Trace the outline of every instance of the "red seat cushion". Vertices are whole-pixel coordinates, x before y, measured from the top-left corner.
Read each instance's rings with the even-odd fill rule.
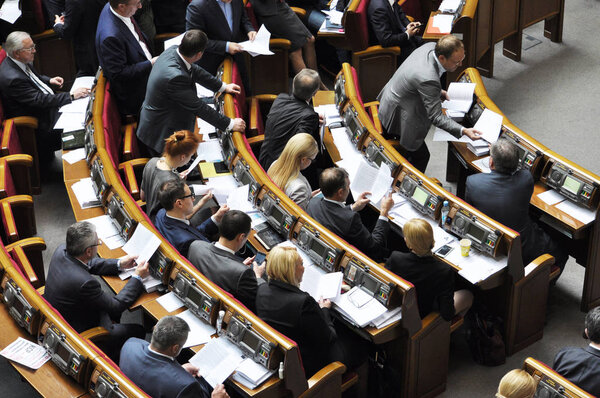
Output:
[[[238,117],[246,120],[247,113],[246,98],[245,91],[239,71],[237,65],[234,61],[232,64],[232,82],[240,86],[241,90],[240,94],[234,95],[233,97],[236,115]]]
[[[119,154],[119,150],[122,141],[121,128],[121,122],[120,115],[118,111],[116,103],[110,92],[110,83],[107,82],[106,87],[104,104],[102,118],[104,130],[104,134],[106,145],[106,149],[114,166],[116,169],[120,161]]]
[[[358,16],[358,43],[357,43],[360,49],[366,49],[369,44],[368,21],[367,11],[369,3],[369,0],[362,0],[357,8],[355,12]]]

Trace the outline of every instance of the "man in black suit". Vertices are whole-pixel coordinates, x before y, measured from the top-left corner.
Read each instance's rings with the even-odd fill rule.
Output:
[[[225,84],[194,63],[202,58],[207,41],[206,35],[198,30],[191,30],[185,33],[179,46],[173,46],[164,51],[160,56],[150,75],[146,96],[141,112],[137,135],[140,141],[146,145],[151,153],[158,154],[162,153],[164,146],[164,139],[171,135],[173,131],[184,130],[194,131],[195,117],[199,117],[221,130],[245,131],[245,122],[239,118],[231,119],[221,114],[198,98],[194,82],[198,83],[210,90],[235,94],[240,93],[240,87],[235,84]]]
[[[66,4],[65,6],[66,0],[42,0],[43,5],[46,10],[46,14],[48,17],[48,22],[46,23],[52,24],[56,15],[61,15],[65,10]]]
[[[319,184],[324,197],[314,196],[309,203],[307,213],[325,227],[376,261],[380,262],[386,258],[389,252],[386,246],[387,236],[389,232],[388,212],[393,205],[393,200],[390,195],[385,196],[381,201],[380,215],[372,232],[365,227],[358,212],[364,208],[369,201],[367,197],[370,193],[362,192],[352,205],[346,205],[345,202],[350,192],[350,183],[347,172],[342,168],[328,168],[322,172],[319,178]]]
[[[224,387],[221,383],[209,394],[210,387],[204,379],[200,379],[199,369],[190,363],[180,365],[177,361],[177,357],[181,351],[187,339],[190,329],[188,324],[182,319],[176,316],[167,316],[160,319],[154,327],[151,342],[136,338],[129,339],[122,348],[119,366],[123,373],[147,394],[153,397],[202,398],[229,398]]]
[[[121,345],[130,337],[145,337],[144,327],[136,324],[118,324],[122,313],[145,291],[141,280],[149,274],[147,263],[140,263],[131,279],[117,295],[113,296],[102,291],[101,285],[93,275],[116,275],[121,271],[135,266],[135,257],[127,256],[117,259],[102,259],[97,257],[98,238],[93,224],[83,221],[72,225],[67,229],[66,245],[60,245],[54,253],[49,266],[44,296],[75,330],[80,333],[94,327],[101,326],[109,330],[110,336],[107,342],[99,343],[100,348],[109,356],[117,362]]]
[[[292,95],[283,93],[278,95],[271,107],[266,121],[264,139],[260,152],[259,161],[264,170],[268,170],[270,166],[280,155],[289,139],[297,133],[307,133],[312,135],[316,141],[320,143],[319,126],[323,121],[321,116],[315,112],[310,102],[312,98],[319,88],[320,80],[318,73],[310,69],[303,69],[294,77]]]
[[[199,240],[194,241],[190,246],[188,254],[189,261],[204,275],[213,282],[231,294],[249,309],[254,311],[258,284],[264,283],[262,276],[265,270],[265,262],[259,266],[254,260],[254,256],[242,260],[235,253],[243,249],[251,229],[251,218],[243,212],[238,210],[230,210],[223,217],[219,226],[219,240],[213,244]]]
[[[600,396],[600,307],[596,307],[588,312],[585,319],[585,334],[591,343],[585,348],[573,347],[568,347],[561,350],[555,357],[553,368],[556,372],[587,392],[595,396]]]
[[[65,4],[65,10],[63,15],[59,14],[55,15],[55,23],[53,28],[59,37],[72,40],[74,54],[78,76],[94,76],[98,68],[98,59],[95,46],[95,36],[99,15],[107,0],[67,0]]]
[[[529,171],[524,169],[518,170],[518,151],[515,145],[506,139],[501,138],[490,148],[490,165],[491,173],[482,173],[469,176],[466,181],[466,187],[465,200],[484,213],[497,221],[518,232],[521,236],[523,262],[525,266],[542,254],[549,253],[555,257],[555,265],[563,270],[569,255],[566,250],[549,236],[537,223],[533,222],[529,216],[529,204],[534,188],[534,182],[533,177]]]
[[[101,12],[98,22],[96,34],[96,49],[100,65],[111,86],[111,92],[115,97],[121,115],[138,115],[144,99],[148,77],[157,57],[152,57],[150,43],[132,17],[141,6],[141,0],[111,0],[105,6]]]
[[[239,43],[248,40],[254,40],[256,32],[248,17],[242,0],[194,0],[187,6],[186,19],[186,30],[199,29],[206,33],[208,41],[204,54],[198,64],[210,73],[215,74],[218,67],[223,61],[227,53],[231,54],[238,67],[246,90],[249,90],[243,51]]]
[[[368,7],[368,14],[370,34],[370,40],[372,44],[379,44],[383,47],[399,46],[401,49],[400,60],[406,59],[415,48],[422,44],[422,38],[417,34],[421,26],[420,22],[410,22],[402,9],[395,0],[371,0]]]
[[[195,195],[184,181],[180,179],[173,179],[164,183],[161,188],[158,195],[160,203],[163,208],[158,211],[154,223],[156,227],[159,231],[182,255],[187,257],[190,244],[196,240],[200,240],[210,242],[210,238],[218,233],[218,226],[223,216],[229,209],[227,205],[222,206],[219,210],[200,225],[196,227],[190,224],[189,218],[194,212],[194,203]]]
[[[9,34],[3,48],[8,56],[0,66],[0,94],[6,118],[21,116],[32,116],[38,118],[37,143],[40,160],[43,161],[52,159],[53,151],[60,148],[60,135],[52,132],[58,117],[58,109],[65,104],[69,104],[72,100],[82,98],[89,95],[89,89],[79,87],[72,96],[67,92],[61,92],[55,93],[53,89],[62,87],[64,79],[58,76],[51,78],[37,73],[33,67],[33,62],[36,52],[35,45],[27,32],[16,31]]]

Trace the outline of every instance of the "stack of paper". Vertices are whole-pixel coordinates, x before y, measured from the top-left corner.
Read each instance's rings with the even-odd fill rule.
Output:
[[[247,41],[239,43],[244,51],[248,52],[252,57],[259,55],[273,55],[274,53],[269,50],[269,43],[271,34],[263,24],[258,31],[254,40],[252,41]]]
[[[308,293],[317,301],[324,299],[328,299],[335,300],[340,294],[342,284],[343,274],[340,272],[327,273],[318,266],[305,266],[303,278],[300,284],[300,289]]]
[[[387,164],[382,163],[379,169],[370,165],[362,156],[353,156],[350,158],[346,158],[336,163],[340,167],[344,167],[348,173],[351,182],[350,189],[355,199],[363,192],[371,192],[369,198],[371,202],[377,204],[390,189],[393,179],[391,176],[391,170]]]
[[[440,5],[438,9],[440,11],[444,13],[456,13],[461,5],[462,4],[462,0],[443,0]]]
[[[566,200],[556,205],[556,208],[568,214],[583,223],[588,224],[595,220],[595,211],[587,209],[568,200]]]
[[[65,132],[75,131],[84,129],[87,107],[90,100],[89,96],[75,100],[63,106],[58,110],[61,114],[54,127],[56,129],[61,129]],[[75,80],[70,92],[72,95],[76,89],[82,87],[90,89],[92,88],[94,80],[94,76],[82,76],[84,77],[79,77]]]
[[[210,325],[197,317],[189,310],[189,309],[175,316],[182,318],[187,324],[190,328],[190,332],[188,333],[188,337],[184,345],[184,349],[185,348],[207,343],[216,332],[215,328]]]
[[[50,355],[44,347],[21,337],[19,337],[14,342],[10,344],[0,352],[1,355],[10,360],[34,370],[38,369],[52,357]]]
[[[489,166],[489,156],[476,160],[472,163],[479,168],[480,168],[483,173],[491,173],[491,170]]]
[[[433,24],[432,22],[433,27],[438,28],[440,34],[445,34],[450,33],[452,29],[454,18],[454,16],[450,14],[438,14],[433,16]]]
[[[267,380],[270,376],[274,374],[275,370],[270,371],[269,369],[255,362],[249,358],[245,358],[236,369],[232,377],[241,384],[250,389],[254,389]]]
[[[487,141],[480,139],[482,140],[475,140],[467,144],[467,148],[473,153],[477,156],[482,156],[488,154],[489,154],[489,145],[490,145]]]
[[[184,306],[184,303],[180,299],[175,293],[171,291],[171,292],[165,294],[159,297],[156,301],[158,303],[169,313],[170,313]]]
[[[19,6],[19,0],[5,0],[2,5],[0,9],[0,19],[1,19],[11,24],[13,24],[22,14],[21,10]]]
[[[244,360],[241,350],[225,337],[212,338],[197,354],[190,359],[190,363],[199,369],[199,374],[214,388],[225,381]],[[247,370],[251,375],[253,370]]]
[[[357,286],[356,286],[348,292],[339,296],[334,302],[335,304],[335,309],[339,311],[342,316],[350,322],[360,327],[364,327],[377,318],[384,314],[387,310],[387,308],[372,296]]]
[[[120,234],[109,215],[104,215],[96,217],[85,220],[95,225],[97,235],[107,247],[111,250],[121,247],[125,244],[124,239],[120,235]]]
[[[385,327],[401,319],[402,318],[401,307],[397,307],[397,308],[386,311],[385,313],[373,320],[370,324],[374,327],[378,329]]]
[[[247,213],[251,212],[256,211],[252,204],[248,201],[249,189],[249,185],[245,185],[237,188],[231,191],[228,196],[226,202],[228,206],[231,210],[239,210]]]
[[[211,178],[207,181],[206,186],[212,189],[212,193],[219,204],[226,204],[228,198],[231,193],[235,191],[238,187],[238,183],[234,176],[230,174],[229,175],[225,175]]]
[[[71,185],[71,187],[82,209],[101,206],[101,201],[96,195],[91,178],[89,177],[81,180]]]
[[[486,108],[480,116],[475,124],[474,129],[480,131],[482,134],[482,139],[486,141],[491,144],[495,143],[499,136],[501,130],[503,118],[502,115],[490,110],[491,109]]]

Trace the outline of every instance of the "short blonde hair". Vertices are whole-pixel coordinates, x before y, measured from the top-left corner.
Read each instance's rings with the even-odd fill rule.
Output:
[[[405,241],[409,249],[419,256],[424,256],[431,255],[431,251],[434,245],[434,241],[433,230],[430,224],[425,220],[418,218],[414,218],[405,223],[403,229],[403,233]]]
[[[297,178],[300,172],[300,164],[303,157],[314,158],[318,153],[318,145],[316,141],[310,134],[304,133],[299,133],[290,138],[280,156],[268,169],[268,175],[284,192],[289,182]]]
[[[296,248],[285,246],[277,245],[269,252],[266,258],[267,261],[266,268],[267,275],[270,280],[276,280],[284,282],[294,286],[299,286],[300,282],[297,278],[296,273],[296,265],[300,256],[298,253]]]
[[[525,371],[521,369],[514,369],[507,373],[500,381],[496,395],[496,398],[532,398],[536,390],[536,383],[533,377]]]

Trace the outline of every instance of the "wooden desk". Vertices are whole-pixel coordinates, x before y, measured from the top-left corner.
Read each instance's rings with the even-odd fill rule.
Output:
[[[43,397],[72,397],[70,398],[82,397],[86,392],[83,386],[79,385],[71,378],[66,375],[50,360],[41,367],[35,371],[18,364],[9,361],[21,376]],[[9,314],[5,306],[0,304],[0,323],[2,326],[2,333],[0,333],[0,349],[3,349],[13,342],[18,336],[35,342],[35,339],[18,326]]]

